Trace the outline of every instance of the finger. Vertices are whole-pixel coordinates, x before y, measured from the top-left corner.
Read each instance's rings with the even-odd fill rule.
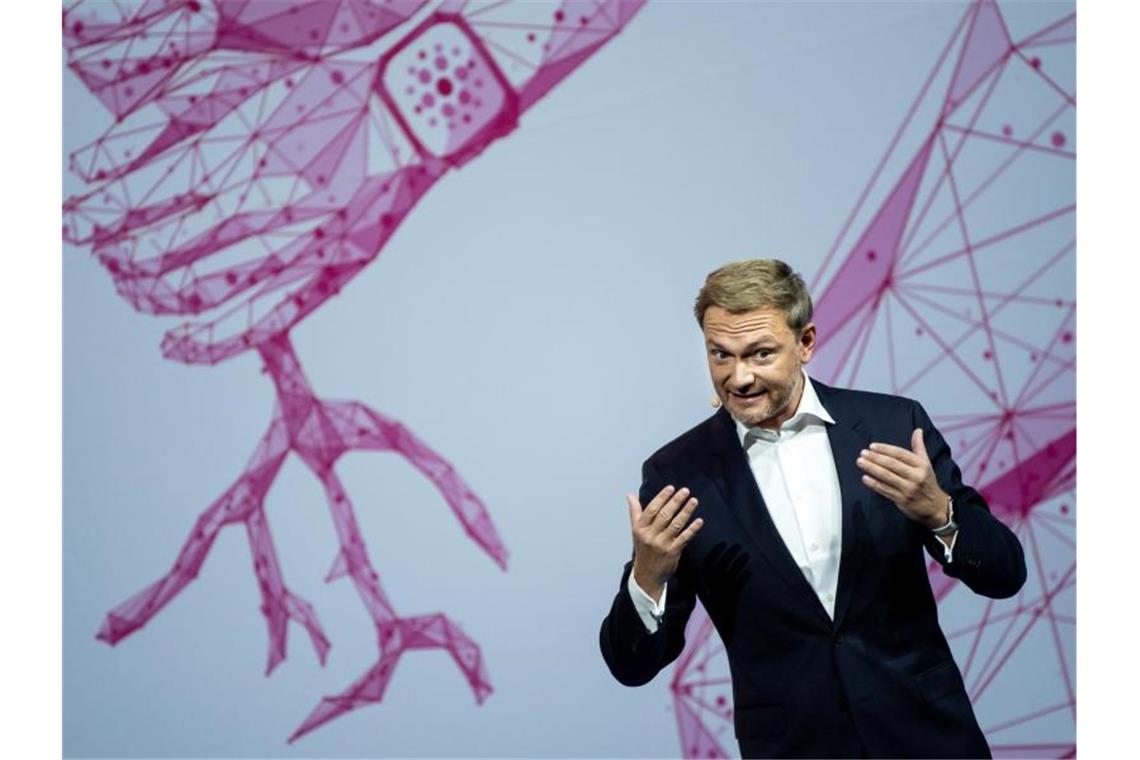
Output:
[[[921,458],[913,452],[907,449],[901,447],[883,443],[876,442],[870,444],[869,448],[874,452],[890,456],[898,459],[910,465],[917,467],[921,466],[922,462]]]
[[[657,514],[667,502],[674,492],[674,486],[670,485],[666,485],[648,504],[643,511],[641,521],[642,525],[648,525],[652,523]]]
[[[866,473],[871,476],[876,480],[884,483],[896,489],[900,490],[906,486],[908,480],[892,471],[868,459],[861,456],[857,461],[857,465]]]
[[[698,504],[697,498],[690,498],[682,510],[669,522],[669,527],[675,534],[679,534],[685,527]]]
[[[673,542],[670,548],[672,550],[679,550],[689,543],[703,525],[703,518],[695,518],[688,526]]]
[[[675,492],[671,498],[665,504],[653,519],[652,528],[659,532],[665,530],[668,526],[670,521],[685,502],[689,495],[689,488],[681,488]]]
[[[921,469],[893,456],[864,449],[860,454],[860,457],[892,472],[905,480],[916,482],[921,481],[922,477]]]
[[[865,474],[862,478],[862,482],[868,487],[897,504],[904,499],[901,493],[896,489]]]
[[[641,517],[643,510],[637,498],[634,494],[626,494],[627,505],[629,510],[631,526],[636,527]]]
[[[916,428],[912,434],[911,448],[917,456],[927,460],[929,459],[925,446],[924,439],[924,431],[920,428]]]

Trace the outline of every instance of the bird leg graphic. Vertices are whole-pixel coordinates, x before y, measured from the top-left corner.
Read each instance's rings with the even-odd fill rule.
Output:
[[[334,470],[335,461],[350,450],[396,451],[436,485],[470,537],[504,570],[508,554],[483,504],[446,461],[399,422],[386,417],[359,402],[327,401],[315,397],[286,334],[281,332],[257,347],[279,395],[274,418],[242,475],[199,518],[170,572],[108,613],[96,637],[113,645],[140,628],[196,577],[219,531],[230,523],[246,524],[270,639],[267,675],[286,657],[287,622],[292,619],[306,628],[322,666],[331,647],[310,604],[286,588],[264,511],[264,499],[286,456],[294,451],[323,484],[340,546],[327,581],[349,576],[376,627],[379,656],[375,664],[341,694],[324,697],[290,738],[291,742],[344,713],[381,700],[402,653],[416,649],[447,649],[468,682],[480,704],[492,691],[479,646],[442,612],[401,618],[389,602],[370,559],[350,500]]]

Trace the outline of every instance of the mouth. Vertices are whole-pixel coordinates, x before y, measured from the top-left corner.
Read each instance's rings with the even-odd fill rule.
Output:
[[[730,396],[739,403],[745,404],[745,405],[753,403],[758,399],[765,395],[767,391],[760,391],[749,394],[743,394],[730,391]]]

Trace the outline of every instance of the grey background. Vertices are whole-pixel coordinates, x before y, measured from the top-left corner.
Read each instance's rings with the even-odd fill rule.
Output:
[[[323,695],[339,692],[376,659],[375,632],[349,582],[322,583],[336,549],[320,485],[292,458],[269,493],[268,510],[286,581],[314,604],[333,645],[327,667],[320,668],[301,627],[290,626],[289,658],[269,680],[263,676],[268,641],[245,539],[240,530],[223,531],[198,579],[144,629],[112,649],[93,638],[105,612],[166,571],[197,514],[239,474],[270,418],[274,393],[251,354],[209,369],[164,362],[157,347],[166,322],[136,313],[115,295],[109,278],[84,251],[64,250],[64,750],[66,756],[675,756],[679,750],[664,674],[649,686],[631,691],[612,681],[597,651],[596,635],[630,548],[623,494],[637,488],[640,462],[654,449],[709,414],[709,384],[690,304],[705,274],[728,259],[779,255],[811,277],[965,6],[961,3],[729,3],[651,2],[623,33],[526,115],[518,131],[439,183],[412,214],[377,261],[337,298],[291,333],[312,384],[326,398],[359,399],[402,421],[450,460],[486,502],[511,553],[509,573],[500,572],[465,535],[431,485],[395,455],[353,453],[338,465],[385,589],[402,615],[445,611],[481,644],[496,692],[479,708],[451,659],[436,651],[404,656],[383,702],[334,721],[290,747],[284,740]],[[64,74],[64,151],[89,143],[106,124],[107,115],[73,77]],[[1071,4],[1003,5],[1010,23],[1031,27],[1064,14]],[[65,175],[64,194],[81,186]]]

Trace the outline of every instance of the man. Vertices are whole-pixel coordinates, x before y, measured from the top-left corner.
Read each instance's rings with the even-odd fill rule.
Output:
[[[816,344],[811,301],[801,278],[780,260],[752,260],[728,264],[708,276],[694,309],[705,339],[709,371],[722,407],[710,418],[657,451],[644,463],[639,497],[627,496],[635,551],[600,633],[601,652],[614,677],[630,687],[648,682],[683,651],[685,623],[699,598],[723,640],[732,675],[735,732],[744,757],[978,757],[990,754],[938,621],[923,549],[972,591],[995,599],[1015,595],[1027,577],[1022,549],[1015,535],[991,514],[981,495],[963,483],[948,446],[919,403],[900,397],[833,388],[808,378],[804,370]]]

